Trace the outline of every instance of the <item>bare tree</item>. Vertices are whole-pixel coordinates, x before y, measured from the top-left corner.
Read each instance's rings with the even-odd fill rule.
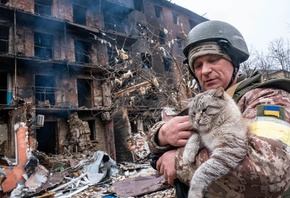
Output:
[[[263,53],[263,51],[257,52],[259,51],[256,51],[254,56],[256,61],[257,69],[258,70],[262,73],[264,80],[265,80],[269,79],[272,72],[278,70],[279,68],[276,64],[275,66],[273,59],[268,55]]]
[[[275,39],[275,40],[270,42],[269,45],[268,49],[269,51],[269,58],[272,59],[274,65],[275,64],[282,70],[290,71],[290,41],[286,39],[280,38],[279,39]]]
[[[131,123],[135,123],[140,119],[147,123],[148,126],[156,122],[160,117],[160,110],[165,106],[171,107],[178,112],[184,108],[183,99],[189,97],[193,94],[189,87],[194,85],[188,83],[192,80],[186,68],[183,64],[184,57],[173,51],[178,47],[185,37],[179,37],[180,40],[175,39],[176,35],[171,35],[171,31],[167,31],[165,27],[162,29],[165,35],[160,36],[160,27],[151,26],[149,23],[137,21],[132,27],[132,35],[118,42],[116,41],[117,36],[102,33],[102,38],[98,38],[96,34],[91,36],[109,49],[109,65],[100,67],[108,72],[106,81],[112,86],[112,101],[113,109],[117,112],[123,109],[128,110],[128,118]],[[132,38],[137,39],[134,43]],[[97,53],[103,53],[101,50]]]
[[[250,52],[250,56],[247,61],[244,62],[240,64],[240,71],[248,76],[250,76],[257,68],[257,61],[256,57],[252,51],[254,50],[251,50]]]

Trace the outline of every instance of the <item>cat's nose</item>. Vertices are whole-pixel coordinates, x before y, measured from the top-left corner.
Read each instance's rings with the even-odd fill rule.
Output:
[[[198,121],[197,119],[197,124],[200,124],[198,125],[202,124],[202,122],[200,118]]]
[[[201,114],[198,113],[198,115],[197,113],[195,119],[199,121],[201,120]]]

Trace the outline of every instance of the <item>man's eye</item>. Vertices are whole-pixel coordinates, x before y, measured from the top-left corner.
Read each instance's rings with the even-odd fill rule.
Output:
[[[209,62],[212,63],[218,62],[221,58],[219,57],[211,57],[213,58],[209,59]]]
[[[202,64],[194,64],[193,67],[194,70],[197,70],[201,68],[202,66]]]

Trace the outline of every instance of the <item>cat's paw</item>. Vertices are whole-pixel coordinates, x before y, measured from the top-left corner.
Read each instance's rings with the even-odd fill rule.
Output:
[[[196,188],[192,189],[194,188],[190,188],[188,192],[188,198],[203,198],[204,196],[201,190]]]
[[[188,194],[188,198],[202,198],[205,197],[201,194],[200,194],[193,192],[189,192]]]
[[[186,164],[190,164],[194,162],[194,160],[190,155],[185,152],[184,152],[182,160],[183,160],[183,164],[188,165]]]
[[[189,157],[184,155],[183,156],[182,161],[183,159],[183,164],[188,165],[186,164],[190,164]]]

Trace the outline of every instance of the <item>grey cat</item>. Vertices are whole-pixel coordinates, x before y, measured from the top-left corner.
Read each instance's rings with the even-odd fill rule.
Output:
[[[184,164],[190,164],[195,162],[196,155],[201,148],[206,147],[211,153],[210,158],[198,167],[191,180],[190,188],[188,194],[190,198],[195,197],[199,198],[204,197],[208,187],[213,181],[215,181],[224,176],[239,165],[247,154],[248,143],[251,133],[249,129],[249,121],[242,117],[240,110],[232,98],[226,93],[222,87],[220,87],[196,95],[189,104],[189,115],[193,128],[193,133],[185,147],[183,158]]]

